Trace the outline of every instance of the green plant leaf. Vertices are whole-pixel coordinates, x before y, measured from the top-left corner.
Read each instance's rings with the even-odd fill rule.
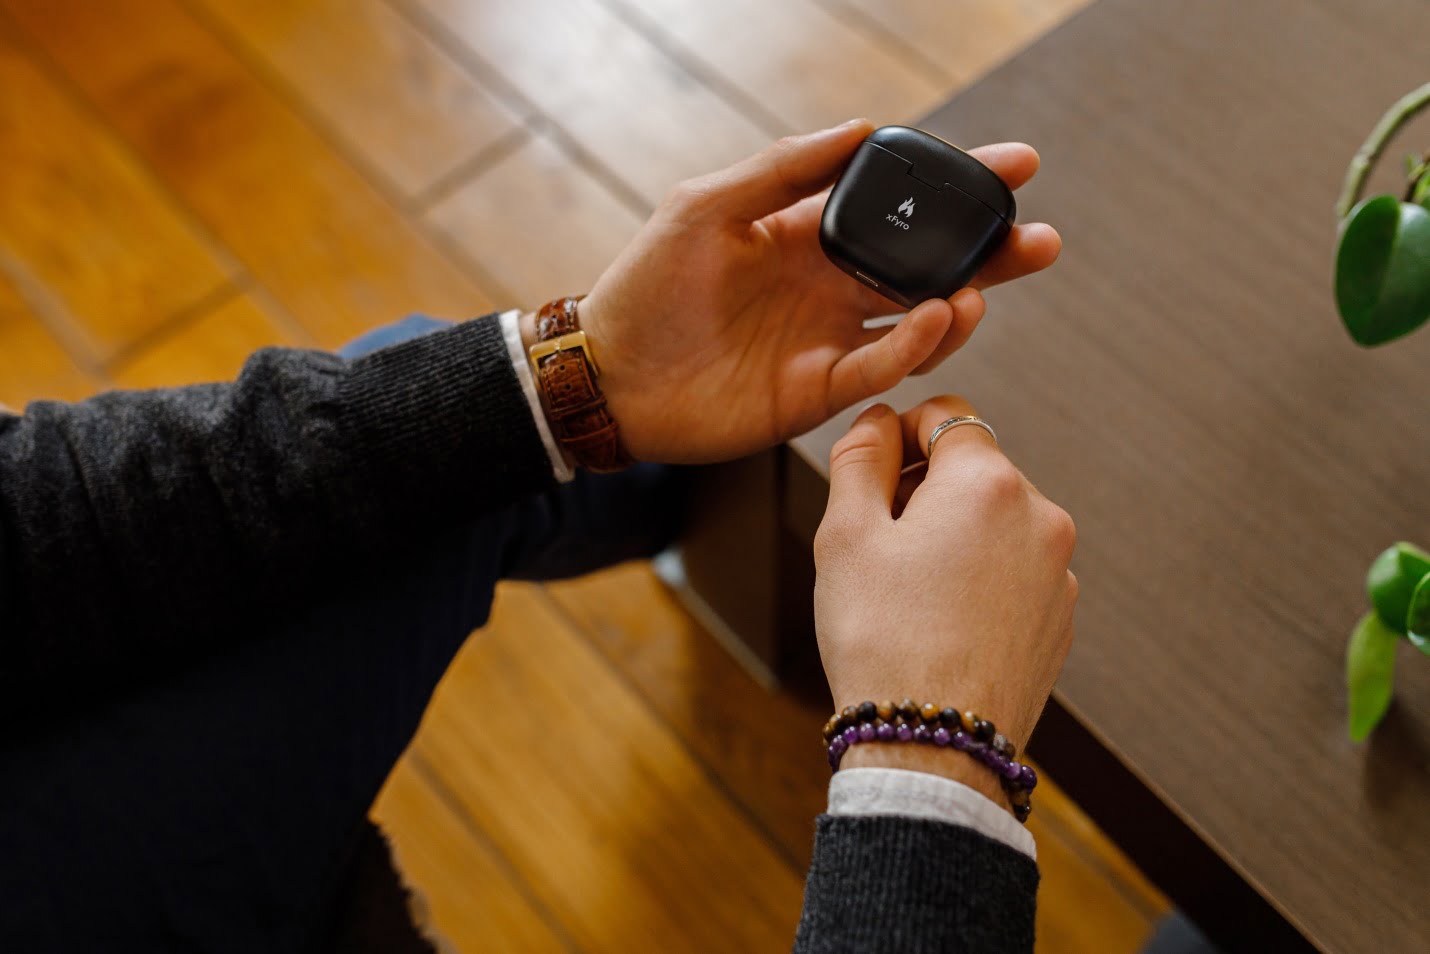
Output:
[[[1417,586],[1430,571],[1430,554],[1410,543],[1398,542],[1383,552],[1372,563],[1367,573],[1366,583],[1368,596],[1372,606],[1384,625],[1398,633],[1406,632],[1407,615]]]
[[[1389,706],[1393,688],[1394,655],[1399,634],[1384,625],[1377,614],[1372,612],[1363,616],[1352,633],[1347,647],[1346,670],[1348,693],[1348,731],[1353,742],[1363,741],[1382,719]]]
[[[1428,573],[1416,584],[1408,605],[1404,630],[1406,634],[1415,633],[1430,635],[1430,573]]]
[[[1430,655],[1430,574],[1427,574],[1416,587],[1411,599],[1406,619],[1406,634],[1409,641],[1425,655]]]
[[[1430,209],[1399,201],[1395,196],[1383,195],[1361,202],[1346,218],[1338,246],[1335,267],[1335,293],[1338,309],[1351,337],[1363,347],[1379,345],[1406,334],[1430,319]]]

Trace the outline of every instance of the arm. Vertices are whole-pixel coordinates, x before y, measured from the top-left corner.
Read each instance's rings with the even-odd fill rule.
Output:
[[[151,392],[114,392],[78,404],[35,403],[21,417],[0,416],[0,634],[6,647],[0,678],[6,687],[22,685],[80,661],[93,672],[217,636],[261,611],[276,614],[301,595],[322,591],[392,559],[431,532],[549,485],[552,471],[495,318],[460,325],[350,362],[320,352],[268,349],[252,357],[236,382]]]
[[[1070,647],[1077,585],[1068,569],[1076,534],[1067,515],[1036,492],[983,431],[970,427],[945,432],[924,472],[902,473],[905,460],[922,460],[929,435],[942,420],[974,413],[965,402],[939,397],[900,418],[882,404],[865,411],[831,453],[829,506],[816,539],[816,624],[822,656],[837,710],[867,700],[913,698],[989,718],[1020,750],[1025,745]],[[908,950],[990,952],[1031,952],[1038,876],[1030,837],[1012,820],[1007,797],[990,769],[953,748],[876,741],[850,746],[831,782],[830,813],[819,818],[797,952]]]
[[[256,356],[237,383],[146,394],[111,394],[77,405],[37,404],[21,419],[0,418],[0,691],[81,661],[98,674],[116,660],[136,661],[139,643],[157,660],[197,639],[238,632],[253,613],[276,613],[417,546],[427,533],[546,486],[552,474],[494,321],[457,327],[350,363],[308,352],[268,351]],[[732,459],[792,436],[938,362],[963,343],[984,312],[980,288],[1046,268],[1058,254],[1059,238],[1047,225],[1018,225],[969,290],[922,304],[892,328],[866,329],[863,322],[898,309],[824,259],[817,241],[822,195],[872,126],[858,121],[780,143],[750,160],[678,187],[581,304],[581,320],[602,369],[601,383],[628,450],[638,460],[692,463]],[[980,149],[977,154],[1016,189],[1035,174],[1038,155],[1024,145]]]

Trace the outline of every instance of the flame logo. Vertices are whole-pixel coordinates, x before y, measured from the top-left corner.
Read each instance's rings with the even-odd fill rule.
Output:
[[[915,203],[912,197],[908,197],[898,208],[898,212],[903,214],[906,218],[911,216],[915,207]]]

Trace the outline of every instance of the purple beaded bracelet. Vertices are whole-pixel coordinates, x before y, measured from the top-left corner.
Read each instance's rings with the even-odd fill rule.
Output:
[[[922,706],[907,699],[898,704],[866,702],[835,714],[826,725],[824,734],[831,769],[837,772],[845,752],[853,745],[874,742],[911,742],[955,749],[971,755],[995,773],[1009,798],[1016,818],[1024,823],[1031,812],[1030,794],[1037,783],[1037,774],[1031,766],[1015,761],[1016,749],[991,723],[973,714],[927,704]]]

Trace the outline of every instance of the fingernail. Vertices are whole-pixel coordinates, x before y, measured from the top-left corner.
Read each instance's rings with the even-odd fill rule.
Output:
[[[876,420],[886,415],[890,410],[888,405],[881,403],[875,403],[866,407],[859,413],[854,422],[856,424],[865,421]]]
[[[851,128],[858,125],[868,124],[867,118],[860,117],[858,118],[850,119],[833,128],[837,130],[842,130]]]

